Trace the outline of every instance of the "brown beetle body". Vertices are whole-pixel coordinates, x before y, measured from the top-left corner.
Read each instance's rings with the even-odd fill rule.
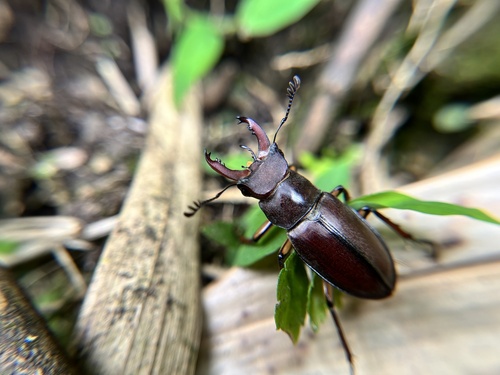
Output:
[[[239,116],[240,123],[246,123],[250,131],[256,136],[258,144],[258,153],[254,152],[246,146],[240,146],[250,152],[254,161],[248,168],[241,170],[232,170],[224,166],[219,159],[212,160],[205,150],[205,161],[219,174],[234,182],[243,195],[253,197],[259,200],[259,205],[269,221],[254,236],[254,240],[258,240],[270,227],[269,223],[287,230],[288,239],[279,251],[279,259],[282,266],[292,246],[304,262],[329,284],[350,294],[361,298],[376,299],[387,297],[393,292],[396,280],[396,274],[392,258],[387,247],[378,233],[364,220],[369,213],[373,212],[406,239],[412,237],[378,212],[366,207],[357,212],[336,197],[342,193],[347,201],[348,195],[344,188],[339,186],[330,193],[320,191],[311,182],[291,168],[275,141],[277,133],[287,119],[295,93],[300,85],[300,79],[295,75],[288,88],[289,105],[271,143],[266,133],[253,119]],[[331,287],[326,287],[326,301],[336,326],[353,374],[352,356],[338,318],[335,312]],[[202,202],[196,202],[185,215],[192,216],[204,205],[218,198],[229,186],[212,198]]]
[[[240,116],[240,121],[248,124],[249,129],[256,135],[259,145],[259,157],[253,153],[254,161],[246,170],[230,170],[217,160],[212,160],[209,153],[205,154],[207,163],[222,176],[235,181],[242,194],[259,199],[259,206],[272,224],[287,230],[288,237],[297,253],[306,264],[330,284],[352,295],[363,298],[377,299],[389,296],[394,289],[396,277],[393,261],[388,249],[379,235],[359,214],[330,193],[322,192],[304,177],[291,169],[276,143],[270,143],[266,134],[254,120]]]
[[[212,160],[209,153],[205,150],[205,158],[210,167],[219,174],[235,182],[243,195],[253,197],[259,200],[259,205],[271,224],[286,229],[290,243],[305,263],[328,283],[352,295],[363,298],[377,299],[389,296],[395,288],[396,275],[393,261],[388,249],[378,233],[372,228],[360,214],[342,202],[333,194],[320,191],[307,179],[290,168],[282,152],[275,141],[271,143],[265,131],[252,119],[245,117],[238,117],[241,123],[246,123],[249,130],[256,136],[258,144],[258,153],[254,152],[246,146],[240,146],[250,151],[253,161],[248,168],[241,170],[230,170],[218,159]],[[295,75],[288,88],[289,103],[287,111],[279,126],[274,138],[287,119],[293,98],[300,85],[300,79]],[[196,204],[186,216],[192,216],[201,206],[218,198],[225,189],[213,198]],[[338,186],[334,191],[347,197],[346,190]],[[282,247],[280,251],[280,260],[287,256]],[[367,214],[370,210],[362,210]]]

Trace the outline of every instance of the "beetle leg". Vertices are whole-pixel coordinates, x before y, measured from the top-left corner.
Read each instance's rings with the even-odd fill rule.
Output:
[[[324,282],[324,287],[325,293],[326,303],[331,315],[337,330],[343,349],[350,366],[350,373],[353,374],[355,373],[354,369],[353,356],[348,343],[347,339],[345,335],[339,318],[336,312],[334,302],[334,297],[333,295],[334,291],[332,286],[326,282]]]
[[[416,243],[422,244],[430,247],[431,251],[431,256],[434,260],[438,258],[438,250],[435,243],[428,240],[420,239],[416,238],[411,234],[402,229],[399,225],[393,222],[387,217],[376,210],[366,206],[357,211],[361,216],[366,219],[369,214],[372,213],[376,216],[399,235],[401,237]]]
[[[251,244],[256,242],[272,227],[272,223],[268,220],[266,220],[256,231],[253,236],[249,239],[242,235],[240,236],[240,240],[244,243]]]
[[[272,227],[272,223],[268,220],[266,220],[257,230],[252,237],[252,241],[256,242]]]
[[[376,210],[371,208],[367,206],[366,206],[358,210],[358,211],[361,216],[366,219],[369,214],[372,213],[402,237],[409,240],[415,241],[415,238],[409,233],[405,231],[397,224],[393,222],[388,218]]]
[[[336,197],[337,197],[341,194],[343,195],[345,203],[346,201],[347,203],[350,199],[350,196],[347,190],[341,185],[339,185],[334,189],[332,190],[330,194],[331,194]]]
[[[283,244],[280,249],[278,253],[278,261],[280,269],[283,269],[285,261],[291,253],[292,247],[291,241],[288,238]]]
[[[286,260],[290,254],[292,249],[291,241],[287,239],[283,244],[280,249],[278,255],[278,261],[280,269],[282,269]],[[256,242],[272,227],[272,223],[267,219],[257,230],[254,234],[251,240],[252,242]],[[242,239],[248,243],[251,242],[247,239]]]

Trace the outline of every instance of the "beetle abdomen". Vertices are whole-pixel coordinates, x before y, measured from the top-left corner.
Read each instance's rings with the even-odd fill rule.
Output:
[[[336,287],[352,295],[363,298],[377,299],[389,296],[394,289],[396,276],[393,261],[388,249],[380,237],[371,226],[355,212],[335,197],[328,193],[323,193],[316,205],[300,223],[288,232],[288,236],[295,250],[305,263],[325,280]]]

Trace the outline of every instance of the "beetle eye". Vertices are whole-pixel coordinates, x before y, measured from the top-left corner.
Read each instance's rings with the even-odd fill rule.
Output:
[[[237,186],[240,190],[243,195],[246,196],[253,196],[252,192],[247,186],[242,184],[238,184]]]

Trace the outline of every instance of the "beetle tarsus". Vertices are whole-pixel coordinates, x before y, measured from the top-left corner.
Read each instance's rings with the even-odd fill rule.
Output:
[[[331,194],[336,197],[340,196],[342,194],[344,198],[344,202],[346,202],[350,201],[350,195],[346,189],[341,185],[340,185],[331,191]]]
[[[197,201],[193,202],[193,206],[188,206],[189,211],[182,213],[187,217],[191,217],[195,215],[203,206],[217,199],[228,189],[234,186],[236,186],[236,182],[227,186],[213,197],[209,199],[202,201]]]
[[[185,217],[191,217],[195,215],[196,213],[202,206],[200,201],[194,201],[192,206],[188,206],[188,209],[192,211],[187,211],[183,213]]]

